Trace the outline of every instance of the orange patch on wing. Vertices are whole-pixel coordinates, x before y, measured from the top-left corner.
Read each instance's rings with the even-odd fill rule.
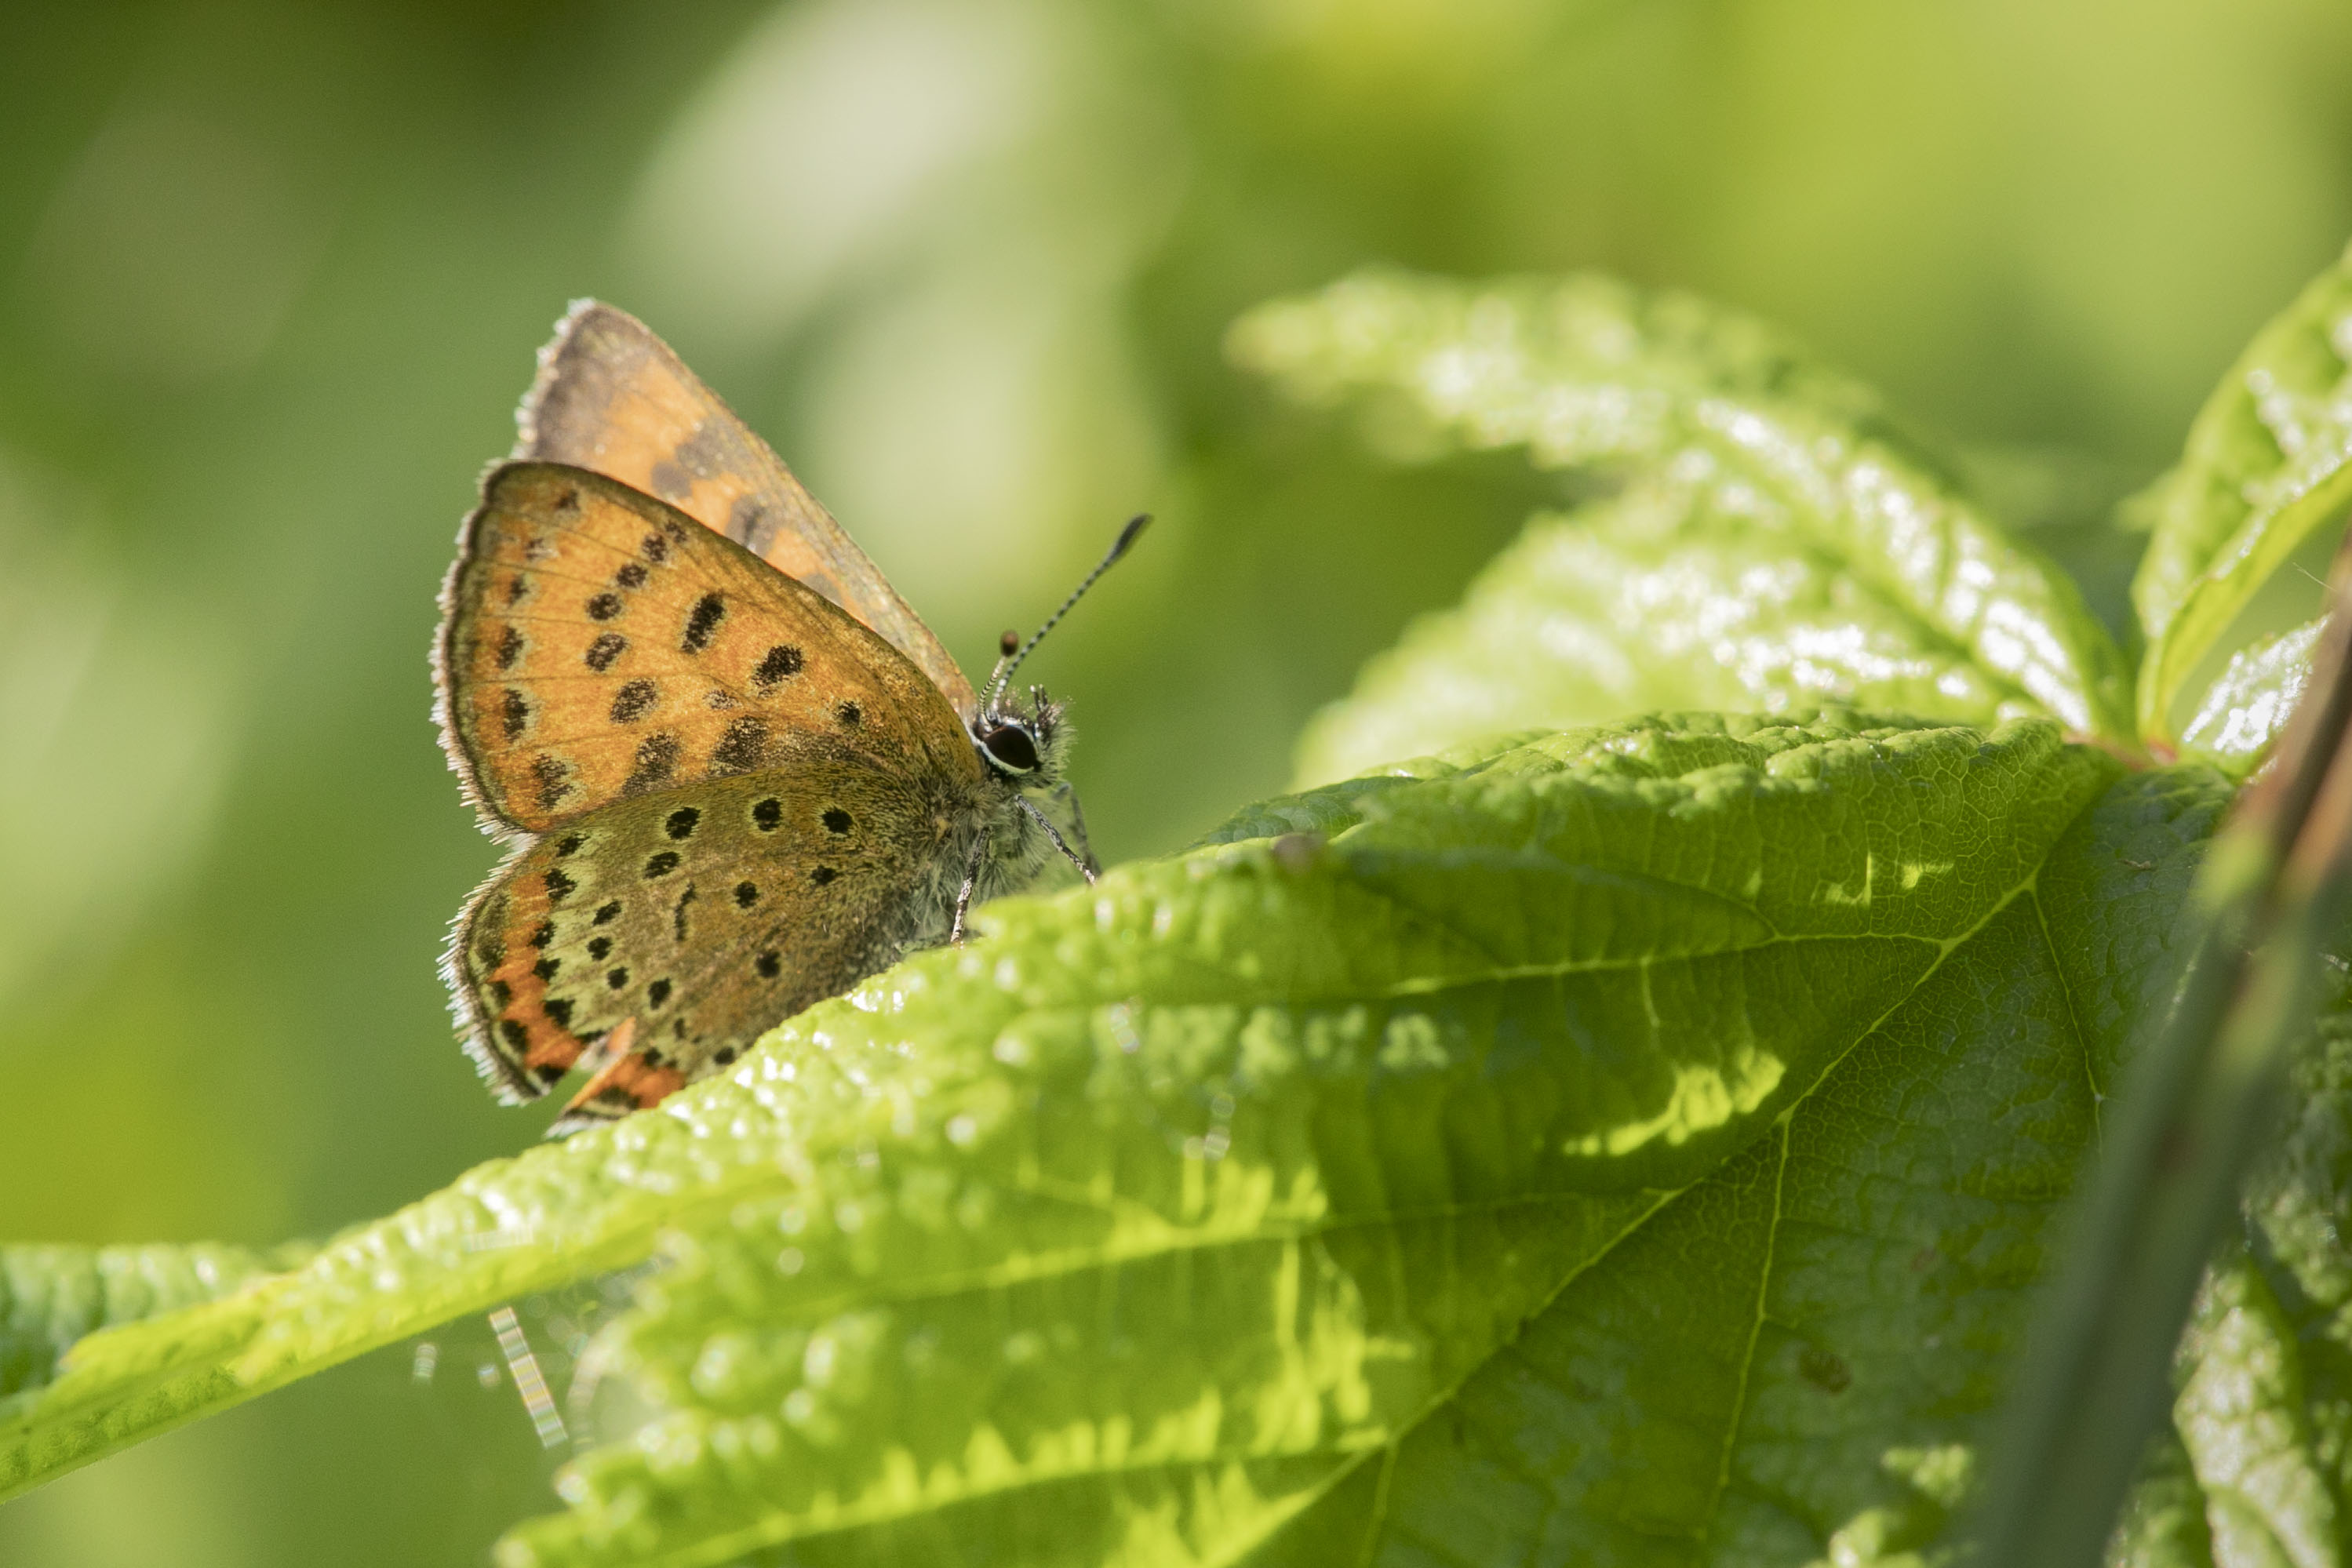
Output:
[[[522,877],[509,884],[499,944],[504,957],[498,967],[476,977],[476,994],[488,1024],[484,1031],[490,1048],[521,1075],[520,1092],[534,1098],[573,1066],[585,1049],[580,1038],[545,1011],[549,981],[537,971],[541,949],[529,940],[549,919],[554,904],[541,877]]]
[[[641,322],[613,307],[584,300],[576,304],[541,355],[541,371],[524,404],[517,458],[559,462],[595,471],[669,503],[830,601],[906,653],[961,715],[977,706],[972,688],[954,661],[864,553],[772,452]]]
[[[615,1117],[654,1105],[685,1085],[684,1075],[674,1066],[655,1064],[644,1051],[630,1051],[616,1057],[593,1077],[565,1108],[564,1119]]]

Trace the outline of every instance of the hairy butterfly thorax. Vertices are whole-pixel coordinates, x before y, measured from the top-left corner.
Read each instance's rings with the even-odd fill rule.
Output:
[[[1040,687],[1011,698],[1010,679],[1040,640],[1133,541],[1146,519],[1132,520],[1101,564],[1025,643],[1009,632],[985,692],[976,692],[920,620],[777,458],[639,322],[591,301],[566,317],[523,406],[516,457],[488,473],[446,584],[435,661],[443,743],[488,831],[520,845],[460,915],[444,967],[467,1047],[502,1099],[535,1099],[577,1068],[590,1072],[556,1130],[626,1113],[730,1064],[770,1027],[924,945],[961,939],[971,903],[1025,885],[1058,859],[1094,877],[1082,815],[1065,775],[1071,730]]]

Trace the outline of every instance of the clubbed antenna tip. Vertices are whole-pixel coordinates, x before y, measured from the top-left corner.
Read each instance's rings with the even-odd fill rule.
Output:
[[[1151,514],[1140,513],[1132,517],[1125,526],[1104,560],[1096,570],[1096,576],[1121,558],[1131,546],[1152,519]]]
[[[1108,553],[1026,643],[1014,649],[1015,633],[1007,632],[1000,646],[1004,650],[990,683],[982,711],[992,711],[1012,674],[1051,630],[1060,622],[1102,575],[1126,553],[1151,520],[1150,513],[1137,514],[1127,523]]]

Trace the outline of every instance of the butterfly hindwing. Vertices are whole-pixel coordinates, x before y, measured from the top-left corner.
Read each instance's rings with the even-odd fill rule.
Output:
[[[541,839],[514,856],[463,915],[448,962],[471,1053],[509,1098],[536,1098],[597,1046],[605,1069],[574,1103],[575,1119],[626,1110],[722,1068],[774,1023],[887,964],[932,912],[950,804],[927,781],[892,774],[830,744],[781,772],[722,778],[616,802]]]
[[[958,716],[936,687],[897,650],[838,608],[673,508],[602,476],[558,465],[514,462],[491,471],[446,585],[441,644],[444,740],[485,815],[496,827],[541,832],[611,803],[712,778],[779,768],[820,742],[870,758],[882,768],[971,783],[981,768]]]
[[[668,502],[839,606],[907,655],[965,719],[978,707],[971,686],[953,660],[870,560],[768,446],[651,331],[627,313],[593,300],[576,304],[541,355],[540,374],[523,405],[516,456],[589,468]]]

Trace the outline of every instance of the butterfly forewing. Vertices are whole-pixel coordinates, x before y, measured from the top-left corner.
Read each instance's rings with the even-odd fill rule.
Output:
[[[836,604],[905,653],[967,719],[978,705],[960,668],[870,560],[757,434],[752,432],[643,324],[614,308],[584,300],[560,325],[557,337],[542,352],[540,375],[523,406],[518,458],[552,461],[593,470],[668,502]]]
[[[608,804],[714,779],[776,768],[831,745],[898,773],[971,781],[982,768],[948,700],[893,648],[832,604],[673,508],[601,476],[557,465],[520,462],[494,470],[467,528],[446,592],[443,640],[445,739],[486,814],[499,826],[542,832]]]
[[[465,1006],[473,1048],[488,1071],[518,1098],[541,1094],[594,1044],[622,1039],[653,1097],[725,1065],[774,1023],[888,963],[910,933],[948,822],[937,790],[924,780],[895,775],[831,744],[785,771],[711,780],[614,803],[521,851],[466,912],[452,955],[453,984]]]

